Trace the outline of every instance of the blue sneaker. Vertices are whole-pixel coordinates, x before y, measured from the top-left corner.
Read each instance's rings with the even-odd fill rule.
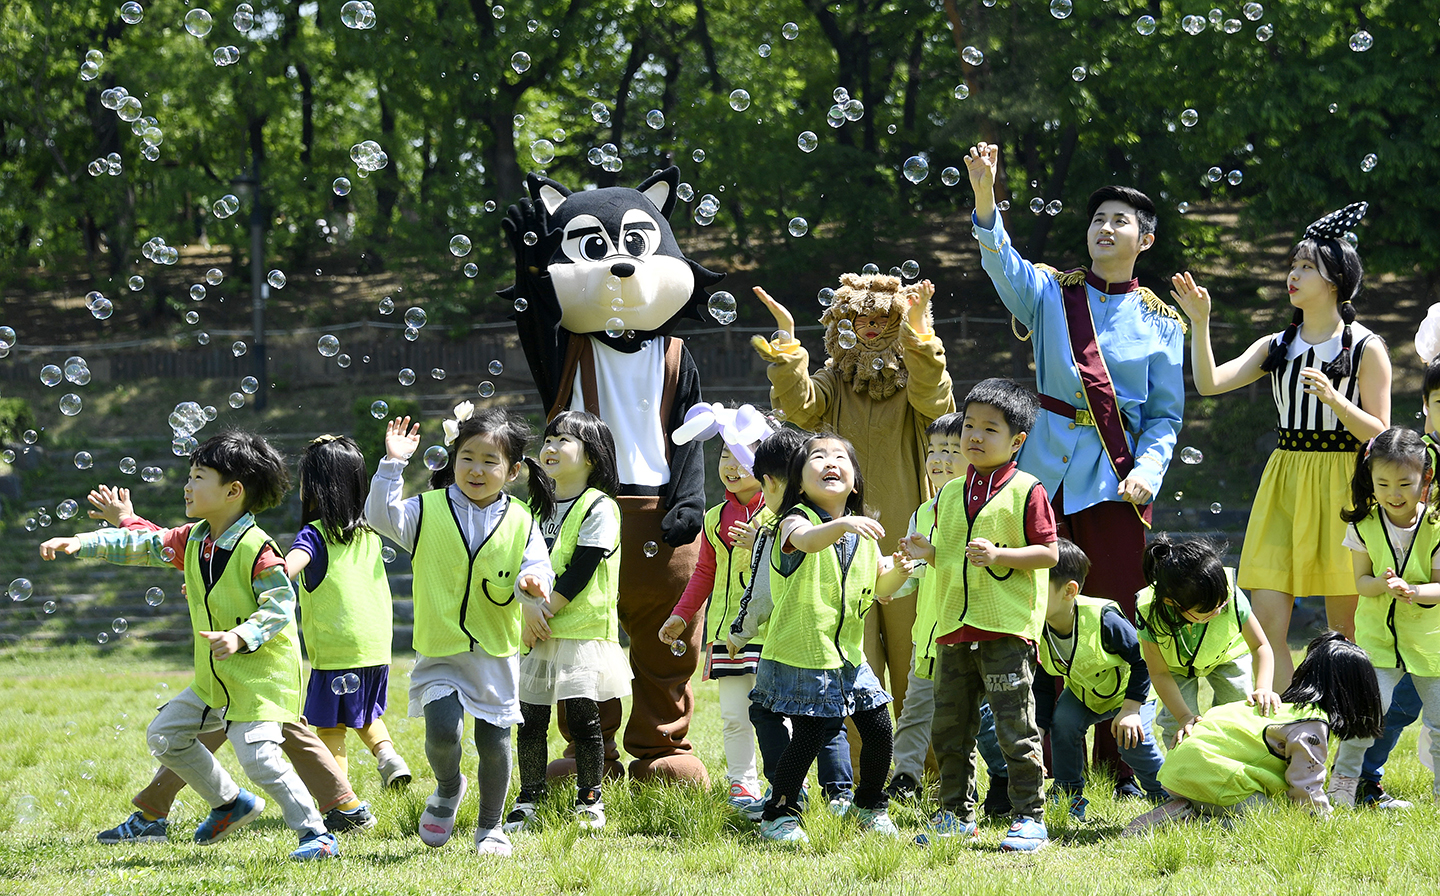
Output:
[[[206,845],[217,842],[248,824],[260,815],[265,806],[264,800],[242,788],[229,810],[213,809],[197,828],[194,834],[194,840],[197,844]]]
[[[885,810],[875,811],[854,806],[853,811],[858,821],[862,832],[882,834],[892,837],[899,837],[899,832],[898,828]]]
[[[1031,818],[1021,816],[1014,820],[1000,846],[1003,851],[1034,852],[1049,844],[1048,832],[1044,824]]]
[[[762,799],[748,789],[745,785],[739,782],[732,782],[729,787],[728,801],[731,807],[743,813],[758,801],[763,803]]]
[[[760,836],[765,839],[776,842],[791,844],[809,843],[809,837],[799,825],[799,818],[792,816],[783,816],[778,818],[761,822],[759,828]]]
[[[327,832],[322,833],[310,833],[301,837],[298,848],[290,854],[290,859],[298,861],[307,861],[334,858],[339,856],[338,842],[334,834]]]
[[[929,830],[937,836],[944,838],[956,837],[975,838],[978,834],[978,827],[974,821],[964,822],[950,810],[941,809],[929,820]]]
[[[167,819],[161,818],[151,821],[144,818],[141,812],[137,811],[116,827],[97,833],[97,839],[100,843],[111,844],[126,842],[163,842],[167,841],[168,827]]]
[[[1067,793],[1061,790],[1054,790],[1049,797],[1049,801],[1058,805],[1063,804],[1067,805],[1071,818],[1080,823],[1086,823],[1086,812],[1089,802],[1081,793]]]
[[[749,821],[759,823],[762,819],[764,808],[771,795],[771,789],[767,787],[763,796],[756,800],[748,806],[740,810],[742,815],[744,815]]]

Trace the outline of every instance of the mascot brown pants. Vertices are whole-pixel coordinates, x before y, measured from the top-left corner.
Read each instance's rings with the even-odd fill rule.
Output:
[[[708,773],[687,738],[695,702],[690,682],[701,656],[704,614],[698,614],[682,636],[688,649],[678,658],[656,635],[672,611],[699,559],[699,540],[672,550],[662,539],[661,522],[665,514],[661,497],[618,497],[622,515],[622,554],[618,608],[620,623],[630,637],[633,703],[623,740],[626,751],[635,758],[628,769],[632,779],[692,782],[708,788]],[[599,704],[608,774],[617,774],[618,752],[614,738],[622,719],[619,699]],[[547,773],[551,777],[573,774],[573,746],[566,749],[566,758],[552,762]],[[568,742],[570,737],[562,704],[556,712],[560,730]],[[647,558],[645,544],[653,542],[659,551]]]

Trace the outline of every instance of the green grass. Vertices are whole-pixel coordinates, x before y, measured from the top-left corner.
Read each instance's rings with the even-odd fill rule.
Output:
[[[146,651],[129,639],[124,646],[104,653],[85,645],[0,653],[0,893],[164,894],[169,893],[358,894],[451,892],[696,894],[769,888],[784,894],[962,892],[967,894],[1160,893],[1385,893],[1430,891],[1440,873],[1440,852],[1431,844],[1439,815],[1430,800],[1431,776],[1415,758],[1414,733],[1405,736],[1387,771],[1388,788],[1419,803],[1410,813],[1342,812],[1325,823],[1288,808],[1259,812],[1228,829],[1213,820],[1124,841],[1117,833],[1143,806],[1114,803],[1102,781],[1089,790],[1091,824],[1073,824],[1054,806],[1046,816],[1055,845],[1032,857],[999,853],[1003,824],[984,825],[976,844],[939,840],[922,849],[910,841],[923,830],[925,807],[895,805],[891,812],[905,836],[899,842],[861,835],[852,820],[833,818],[818,800],[804,820],[812,843],[797,850],[764,843],[751,825],[728,811],[719,782],[709,793],[680,788],[633,788],[611,782],[604,792],[609,825],[602,834],[583,834],[569,820],[570,794],[562,788],[551,789],[536,831],[515,836],[516,854],[511,860],[479,859],[470,848],[477,806],[472,798],[461,809],[455,841],[438,851],[424,847],[413,832],[432,783],[423,753],[423,723],[404,717],[408,659],[394,664],[389,725],[417,777],[409,792],[383,792],[358,740],[351,739],[352,783],[380,818],[375,830],[343,838],[341,861],[304,866],[285,860],[295,840],[273,810],[232,840],[202,850],[186,841],[205,808],[196,797],[182,792],[169,845],[103,847],[93,835],[126,817],[129,799],[155,769],[142,734],[157,704],[189,681],[184,658],[173,647]],[[714,781],[724,780],[718,705],[713,685],[699,683],[693,737]],[[240,778],[231,750],[222,751],[223,762]],[[34,797],[30,818],[22,818],[22,799]]]

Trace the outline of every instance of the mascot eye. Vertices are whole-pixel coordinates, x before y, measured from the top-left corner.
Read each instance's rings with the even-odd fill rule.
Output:
[[[589,260],[601,260],[609,254],[608,241],[597,235],[591,235],[582,240],[580,248],[582,256]]]
[[[633,256],[639,257],[647,254],[648,242],[645,232],[638,230],[630,230],[624,234],[624,247],[626,252]]]

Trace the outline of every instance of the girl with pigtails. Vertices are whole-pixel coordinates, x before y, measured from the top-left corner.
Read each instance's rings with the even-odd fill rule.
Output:
[[[1237,358],[1216,365],[1209,332],[1211,297],[1189,272],[1172,277],[1172,295],[1193,323],[1192,364],[1196,389],[1206,396],[1235,390],[1268,375],[1279,416],[1279,444],[1266,465],[1253,505],[1240,558],[1238,586],[1249,590],[1257,619],[1271,643],[1285,646],[1295,596],[1324,595],[1329,626],[1354,639],[1357,595],[1340,512],[1345,509],[1353,458],[1360,445],[1389,427],[1391,364],[1383,341],[1355,319],[1354,300],[1362,289],[1363,267],[1348,234],[1364,215],[1368,204],[1359,201],[1313,222],[1289,254],[1287,288],[1294,316],[1285,331],[1258,339]],[[1283,690],[1290,681],[1294,666],[1288,649],[1276,649],[1275,687]]]

